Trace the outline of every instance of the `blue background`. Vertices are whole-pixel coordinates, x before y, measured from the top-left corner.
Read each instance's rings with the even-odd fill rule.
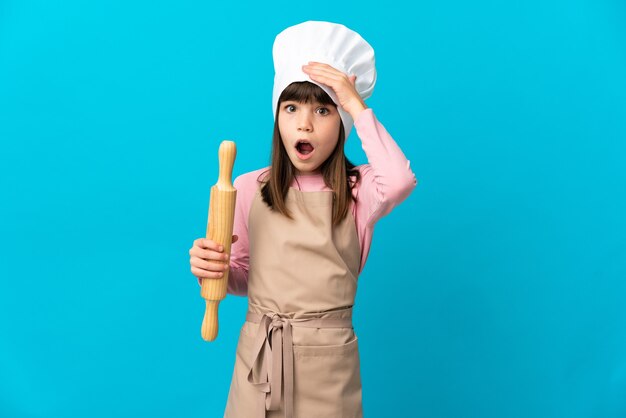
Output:
[[[379,79],[369,104],[405,152],[420,183],[411,196],[377,226],[368,263],[360,278],[354,323],[360,339],[365,416],[370,417],[625,417],[626,405],[626,4],[622,1],[423,1],[416,4],[372,1],[221,3],[198,1],[0,1],[0,417],[221,417],[229,388],[238,333],[246,311],[246,298],[230,296],[220,305],[221,329],[216,342],[204,343],[199,334],[205,304],[189,268],[189,247],[205,233],[210,187],[216,182],[217,147],[224,138],[238,142],[235,175],[267,165],[271,139],[272,41],[280,29],[307,20],[339,21],[362,34],[376,50]],[[367,162],[354,130],[346,152],[355,163]]]

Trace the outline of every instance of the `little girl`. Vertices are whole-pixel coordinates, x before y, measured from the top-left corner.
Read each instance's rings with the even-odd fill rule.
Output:
[[[230,269],[228,293],[249,296],[248,312],[240,333],[233,375],[224,416],[230,418],[283,417],[289,418],[332,417],[362,417],[362,396],[358,344],[351,320],[359,273],[363,270],[370,246],[375,223],[406,198],[418,183],[404,154],[364,101],[371,94],[376,78],[373,49],[358,34],[342,25],[310,21],[286,29],[276,37],[273,50],[275,69],[273,106],[275,121],[270,166],[238,176],[234,182],[237,194],[233,241],[230,259],[221,246],[208,239],[198,238],[190,250],[191,273],[200,280],[221,277],[226,269]],[[354,166],[344,155],[344,143],[354,123],[367,158],[368,164]]]

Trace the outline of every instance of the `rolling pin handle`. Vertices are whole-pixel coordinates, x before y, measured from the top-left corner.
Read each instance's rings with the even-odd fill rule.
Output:
[[[233,190],[232,179],[232,174],[234,163],[236,156],[236,144],[232,141],[223,140],[220,145],[218,153],[219,165],[219,169],[218,186],[220,190]]]
[[[206,341],[214,341],[217,336],[218,332],[218,309],[219,301],[210,300],[206,300],[206,307],[205,314],[202,325],[202,338]]]

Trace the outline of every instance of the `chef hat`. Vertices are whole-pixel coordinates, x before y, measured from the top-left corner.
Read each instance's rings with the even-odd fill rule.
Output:
[[[374,49],[357,33],[343,25],[324,21],[308,21],[287,28],[276,36],[273,46],[273,52],[275,75],[273,93],[273,110],[274,118],[279,98],[284,89],[293,82],[302,81],[308,81],[321,87],[332,99],[337,106],[343,124],[347,139],[354,123],[350,114],[342,108],[332,88],[328,86],[312,80],[307,74],[303,72],[301,67],[310,61],[314,61],[328,64],[348,75],[356,75],[355,88],[363,100],[371,96],[376,80]]]

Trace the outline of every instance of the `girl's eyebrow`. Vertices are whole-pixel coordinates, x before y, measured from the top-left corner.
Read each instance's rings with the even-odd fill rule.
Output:
[[[315,101],[303,102],[298,101],[294,100],[287,100],[283,101],[283,104],[297,104],[299,105],[308,104],[312,106],[321,106],[328,107],[329,105],[324,104],[320,102]]]

